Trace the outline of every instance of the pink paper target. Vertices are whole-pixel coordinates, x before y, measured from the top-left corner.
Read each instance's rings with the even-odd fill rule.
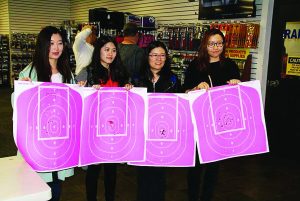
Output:
[[[141,95],[124,89],[125,88],[102,88],[99,90],[84,98],[84,105],[85,105],[83,114],[82,131],[83,131],[81,141],[80,165],[86,165],[98,163],[114,163],[132,161],[139,161],[143,159],[145,147],[144,143],[145,139],[143,126],[145,105],[144,101]],[[144,94],[146,97],[146,90],[144,90]],[[100,130],[99,126],[102,127]]]
[[[195,142],[193,134],[193,127],[191,119],[191,114],[188,100],[180,97],[175,94],[157,94],[153,93],[148,95],[148,136],[146,140],[146,159],[142,162],[134,162],[128,163],[132,165],[155,166],[163,166],[168,167],[176,166],[180,167],[189,166],[194,166],[195,152]]]
[[[192,105],[193,111],[197,125],[198,135],[199,155],[201,163],[206,163],[234,157],[268,152],[268,148],[265,125],[261,107],[260,96],[257,90],[247,86],[238,85],[236,86],[224,86],[209,90],[209,92],[197,98]]]
[[[80,94],[64,84],[52,83],[43,83],[30,89],[26,90],[17,97],[16,96],[17,124],[17,134],[16,143],[19,150],[23,157],[31,166],[35,171],[51,171],[69,168],[78,165],[79,149],[82,100]],[[22,87],[22,83],[18,83],[15,87]]]

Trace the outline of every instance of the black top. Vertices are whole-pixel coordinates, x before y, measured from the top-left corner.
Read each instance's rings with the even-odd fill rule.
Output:
[[[184,90],[192,89],[200,83],[203,82],[207,82],[212,88],[208,75],[210,75],[212,83],[213,86],[217,86],[226,85],[228,80],[235,79],[240,79],[240,74],[239,69],[236,63],[227,57],[222,63],[222,65],[220,61],[211,63],[210,64],[207,70],[204,70],[200,71],[197,67],[197,60],[193,60],[190,64],[186,71],[185,75],[185,79],[183,87]]]
[[[148,88],[147,89],[147,92],[152,92],[171,93],[181,93],[181,85],[179,80],[176,75],[172,73],[171,75],[160,75],[160,76],[156,83],[153,83],[150,78],[141,78],[135,86],[144,87]]]

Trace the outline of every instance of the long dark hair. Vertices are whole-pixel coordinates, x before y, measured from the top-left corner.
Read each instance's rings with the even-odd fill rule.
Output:
[[[198,53],[198,57],[196,58],[197,66],[200,71],[205,71],[209,70],[208,68],[210,61],[210,57],[208,53],[207,47],[208,43],[210,37],[214,35],[219,35],[222,37],[223,43],[223,50],[221,54],[220,53],[220,57],[221,67],[222,65],[222,64],[225,59],[225,38],[222,32],[218,29],[211,29],[207,31],[206,31],[204,36],[201,42],[200,47]]]
[[[150,52],[155,48],[161,47],[162,48],[165,50],[166,58],[164,66],[162,68],[158,74],[159,75],[167,77],[170,77],[172,74],[170,66],[171,66],[171,62],[168,54],[168,50],[163,42],[159,41],[152,41],[147,47],[145,51],[146,56],[149,57]],[[146,59],[144,67],[143,66],[142,71],[141,73],[143,77],[144,75],[144,79],[147,78],[150,80],[152,80],[153,76],[154,76],[151,70],[150,71],[150,67],[148,59]]]
[[[49,54],[51,43],[51,38],[53,34],[58,34],[61,36],[63,44],[63,50],[61,56],[58,58],[57,67],[58,72],[62,75],[64,84],[65,83],[70,83],[72,76],[70,68],[69,61],[68,50],[66,44],[66,40],[64,36],[61,31],[57,28],[52,26],[47,26],[41,30],[37,37],[36,46],[35,51],[33,56],[32,67],[36,69],[38,81],[50,82],[51,80],[52,71],[51,70],[51,66],[49,60]]]
[[[122,63],[121,61],[117,43],[116,42],[112,37],[106,36],[102,36],[96,40],[94,47],[94,52],[93,52],[91,64],[89,65],[87,71],[88,69],[89,74],[88,81],[90,85],[99,84],[104,84],[111,78],[113,82],[114,81],[119,83],[119,86],[122,86],[128,82],[128,75],[125,68]],[[106,44],[108,43],[111,42],[115,45],[116,49],[116,56],[112,63],[109,66],[109,70],[101,65],[101,60],[100,58],[101,48]]]

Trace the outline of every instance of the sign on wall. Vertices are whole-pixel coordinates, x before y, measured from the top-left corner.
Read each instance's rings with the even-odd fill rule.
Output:
[[[287,64],[283,64],[286,70],[285,74],[288,75],[300,76],[300,22],[286,22],[286,27],[285,31],[283,35],[284,39],[285,53],[283,54],[287,57],[285,61],[286,63]]]

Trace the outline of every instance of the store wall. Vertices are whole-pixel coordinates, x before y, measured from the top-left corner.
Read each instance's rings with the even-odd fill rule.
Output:
[[[81,22],[88,22],[88,10],[92,8],[99,8],[103,7],[113,11],[129,12],[136,15],[145,16],[152,16],[156,17],[160,24],[168,23],[186,23],[190,22],[195,23],[198,17],[198,6],[199,2],[190,2],[187,0],[167,0],[169,1],[161,0],[120,0],[116,1],[112,0],[104,0],[100,1],[94,0],[71,0],[71,17],[75,20]]]
[[[9,34],[9,21],[8,4],[8,0],[0,0],[0,6],[1,4],[0,9],[0,34]]]
[[[198,16],[199,0],[195,0],[194,2],[190,2],[187,0],[129,0],[120,0],[116,1],[112,0],[104,0],[100,1],[94,0],[71,0],[71,17],[75,20],[81,22],[88,22],[88,10],[92,8],[106,8],[109,10],[114,11],[129,12],[138,15],[143,16],[147,16],[147,15],[156,17],[159,23],[162,24],[194,23],[198,22]],[[256,0],[257,10],[257,15],[256,20],[260,20],[262,3],[262,0]]]
[[[145,16],[149,15],[154,16],[157,20],[158,24],[173,24],[198,23],[211,23],[212,21],[198,21],[198,12],[199,0],[190,3],[188,0],[167,0],[169,1],[161,0],[120,0],[116,1],[112,0],[104,0],[100,1],[94,0],[70,0],[71,4],[71,18],[76,21],[81,22],[88,22],[88,10],[92,8],[106,8],[112,11],[130,12],[136,15]],[[265,98],[265,90],[267,75],[267,67],[269,42],[272,17],[273,4],[274,0],[256,0],[256,7],[257,9],[255,18],[220,20],[213,20],[213,23],[217,21],[224,22],[252,22],[260,24],[260,28],[259,44],[257,49],[253,49],[250,51],[253,57],[252,61],[251,78],[253,80],[257,79],[261,81],[263,101]]]
[[[42,0],[0,0],[1,6],[0,11],[3,10],[0,14],[1,18],[0,20],[1,24],[0,27],[1,32],[9,32],[8,23],[10,28],[10,32],[15,32],[36,33],[40,31],[41,27],[52,24],[56,26],[61,24],[65,20],[73,19],[77,22],[88,22],[88,10],[92,8],[98,8],[102,7],[115,11],[129,12],[136,15],[145,16],[149,15],[155,17],[159,24],[204,23],[210,23],[210,21],[198,21],[198,12],[199,0],[192,2],[185,0],[117,0],[66,0],[62,1],[56,0],[52,0],[50,4]],[[222,20],[231,22],[236,21],[245,21],[259,23],[261,28],[259,40],[259,48],[251,50],[253,58],[251,79],[256,79],[261,80],[263,99],[264,99],[265,90],[267,75],[267,69],[270,33],[272,17],[273,4],[274,0],[256,0],[257,12],[257,18]]]
[[[65,20],[70,20],[70,0],[64,0],[63,1],[57,0],[48,1],[40,0],[8,0],[9,13],[10,27],[11,32],[16,32],[35,33],[39,32],[43,26],[50,25],[54,25],[56,26],[61,24]]]

